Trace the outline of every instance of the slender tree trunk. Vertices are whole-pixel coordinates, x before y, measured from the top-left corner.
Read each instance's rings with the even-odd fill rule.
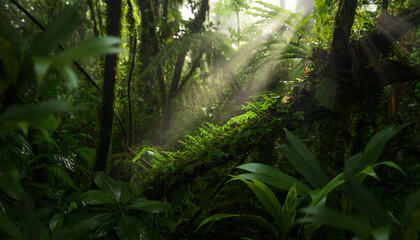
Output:
[[[188,73],[184,78],[180,85],[179,86],[177,90],[177,94],[179,94],[182,90],[185,85],[192,77],[196,69],[199,67],[200,61],[202,59],[204,52],[205,51],[200,51],[200,52],[197,57],[193,60],[192,65],[189,72]]]
[[[239,11],[236,11],[237,22],[237,26],[238,42],[238,49],[240,45],[240,32],[241,34],[240,26],[240,22]]]
[[[99,35],[103,35],[104,33],[103,27],[103,23],[101,11],[100,7],[100,3],[99,1],[101,0],[95,0],[95,3],[97,12],[98,20],[99,30],[101,31]]]
[[[138,0],[138,4],[141,12],[141,17],[140,30],[141,28],[140,39],[141,43],[139,47],[140,55],[140,65],[141,63],[140,76],[148,66],[150,62],[151,58],[153,58],[156,54],[154,50],[157,43],[156,38],[156,32],[155,27],[156,29],[154,6],[152,0]]]
[[[185,60],[188,50],[185,51],[180,53],[179,52],[175,66],[174,73],[164,111],[162,130],[165,131],[169,130],[172,114],[172,109],[174,100],[177,96],[180,82],[181,75]],[[196,33],[200,32],[202,25],[205,21],[206,13],[208,9],[209,0],[202,0],[199,10],[193,22],[192,21],[192,26],[191,33]]]
[[[138,0],[138,5],[141,11],[140,38],[141,43],[139,49],[140,57],[139,55],[140,69],[139,73],[141,82],[148,86],[148,89],[140,89],[139,92],[146,101],[146,114],[151,115],[156,118],[163,105],[163,101],[165,94],[161,93],[166,90],[162,68],[162,63],[155,65],[150,65],[151,60],[159,53],[159,38],[156,29],[157,19],[160,14],[160,1],[152,0]],[[154,85],[157,81],[158,90],[161,96],[156,96],[149,86]],[[159,126],[153,126],[146,131],[154,131]]]
[[[133,111],[132,107],[131,86],[132,78],[135,66],[136,55],[137,47],[137,38],[138,34],[137,31],[137,27],[135,23],[135,17],[134,19],[135,14],[133,6],[131,0],[127,0],[128,7],[126,17],[128,25],[128,29],[130,34],[129,39],[129,56],[131,64],[130,66],[129,75],[127,81],[127,87],[128,109],[128,117],[129,121],[128,138],[128,148],[132,147],[133,139]]]
[[[130,37],[131,46],[132,50],[130,54],[131,60],[130,72],[129,73],[127,90],[128,104],[129,124],[128,142],[128,146],[131,147],[133,142],[133,112],[132,107],[131,88],[131,83],[132,77],[134,70],[135,61],[136,57],[135,56],[137,44],[137,38],[136,36],[134,37]]]
[[[97,24],[94,8],[92,0],[87,0],[87,3],[89,7],[91,19],[93,23],[93,28],[94,36],[97,37],[99,36],[97,25]]]
[[[174,104],[175,97],[177,96],[177,92],[182,72],[183,66],[185,61],[186,53],[183,53],[178,55],[172,80],[171,85],[169,92],[166,106],[164,110],[163,129],[165,131],[169,130],[170,126],[171,114],[172,116],[171,108]]]
[[[102,97],[101,113],[100,118],[99,141],[96,154],[96,160],[94,170],[97,171],[105,171],[107,160],[111,139],[114,112],[113,111],[115,95],[115,81],[117,62],[118,59],[116,54],[115,54],[105,56],[104,83]],[[111,36],[119,36],[120,32],[121,8],[121,0],[107,0],[107,34]]]

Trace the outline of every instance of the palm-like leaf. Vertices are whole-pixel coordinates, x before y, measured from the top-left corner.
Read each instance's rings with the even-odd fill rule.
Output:
[[[302,174],[311,184],[315,188],[320,188],[326,185],[328,181],[328,178],[321,166],[319,162],[315,157],[309,150],[299,139],[286,129],[285,128],[287,143],[276,148],[291,162],[298,172]]]
[[[237,176],[244,179],[253,180],[257,180],[269,185],[285,190],[289,190],[296,183],[297,192],[301,195],[305,195],[312,189],[304,183],[299,180],[284,173],[278,169],[263,164],[257,163],[249,163],[238,166],[237,168],[245,170],[251,172],[250,174],[241,174]]]

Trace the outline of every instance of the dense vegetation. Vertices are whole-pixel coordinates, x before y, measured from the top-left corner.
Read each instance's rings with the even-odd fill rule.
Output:
[[[24,1],[4,0],[0,5],[0,238],[9,239],[396,239],[419,239],[420,222],[420,0],[315,0],[310,3],[298,0],[295,11],[285,10],[286,0],[277,5],[262,1],[232,0],[217,1],[201,0],[106,0],[69,1],[53,0]],[[186,21],[181,10],[185,4],[194,16]]]

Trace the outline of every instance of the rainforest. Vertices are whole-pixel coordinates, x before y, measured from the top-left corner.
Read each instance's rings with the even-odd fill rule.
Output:
[[[33,240],[104,239],[184,240],[205,239],[279,240],[297,239],[417,240],[420,232],[420,0],[79,0],[0,0],[0,239]]]

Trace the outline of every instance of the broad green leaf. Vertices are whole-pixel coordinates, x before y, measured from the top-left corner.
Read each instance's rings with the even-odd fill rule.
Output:
[[[170,229],[170,233],[171,231],[172,233],[176,231],[176,224],[173,219],[168,218],[164,217],[166,218],[161,218],[157,220],[157,223]]]
[[[328,178],[321,166],[319,162],[315,157],[303,143],[296,137],[290,132],[286,129],[284,129],[286,133],[287,143],[282,145],[276,148],[293,164],[293,165],[311,184],[315,188],[320,188],[326,185],[328,181]]]
[[[85,204],[90,205],[96,205],[109,204],[113,204],[113,205],[117,204],[116,200],[110,195],[100,190],[89,190],[81,195],[80,200],[84,202]]]
[[[129,201],[130,201],[131,197],[129,192],[125,190],[125,191],[122,192],[120,199],[120,203],[124,205]]]
[[[70,213],[74,210],[76,210],[78,208],[77,203],[73,201],[74,202],[70,202],[68,209],[67,207],[67,212]]]
[[[201,222],[198,227],[197,227],[195,231],[197,231],[199,229],[203,226],[210,222],[214,222],[222,219],[234,217],[239,217],[243,215],[235,214],[216,214],[209,217],[208,217],[202,221]]]
[[[32,60],[33,60],[35,75],[37,84],[40,85],[43,81],[50,69],[53,63],[50,59],[46,58],[38,57],[34,56]]]
[[[313,206],[302,210],[310,216],[298,221],[304,223],[321,223],[330,225],[334,227],[342,229],[351,231],[364,236],[370,236],[372,229],[366,224],[358,218],[344,215],[337,211],[323,206]]]
[[[284,205],[284,209],[288,211],[294,211],[296,210],[297,202],[297,194],[296,185],[293,185],[290,189],[287,195]]]
[[[77,154],[79,157],[85,161],[87,162],[88,168],[93,168],[95,155],[96,154],[95,149],[87,147],[79,147],[74,149],[73,148],[73,152]]]
[[[236,167],[250,172],[252,174],[241,174],[237,176],[244,179],[252,180],[251,179],[257,180],[269,185],[285,190],[289,190],[295,183],[298,193],[301,195],[306,195],[311,189],[305,184],[299,180],[284,173],[277,169],[270,166],[258,163],[248,163]]]
[[[67,65],[63,65],[58,68],[66,83],[66,85],[69,90],[73,90],[77,89],[78,85],[78,80],[77,76],[73,70],[68,66]]]
[[[130,181],[129,185],[132,193],[133,193],[134,197],[139,197],[143,191],[143,188],[140,179],[137,175],[133,175],[130,180]]]
[[[313,236],[319,228],[323,226],[325,224],[322,222],[318,221],[313,223],[308,223],[304,225],[304,233],[305,239],[312,239]],[[300,222],[305,223],[305,221],[298,220],[297,222],[299,223]],[[305,214],[308,215],[308,213]]]
[[[149,200],[145,198],[140,198],[136,200],[133,203],[128,206],[128,208],[136,209],[152,213],[158,213],[169,212],[171,211],[171,207],[169,203],[156,201],[152,200]]]
[[[117,226],[116,224],[115,230],[120,240],[131,240],[148,239],[147,236],[147,232],[145,228],[141,222],[137,219],[132,217],[128,217],[123,214],[118,221]]]
[[[372,166],[367,166],[366,168],[361,171],[358,175],[363,175],[370,176],[380,181],[380,180]],[[364,179],[359,179],[362,180]]]
[[[374,194],[365,186],[359,181],[355,179],[350,177],[346,177],[346,184],[344,185],[342,190],[345,195],[354,205],[360,212],[368,217],[376,227],[388,226],[391,222],[390,217],[382,206],[380,202]]]
[[[13,105],[5,110],[0,116],[0,136],[19,128],[30,125],[37,126],[40,120],[44,118],[53,113],[71,111],[71,106],[66,102],[57,101],[53,100],[48,100],[40,103],[29,105]]]
[[[60,126],[61,122],[61,118],[56,118],[55,115],[51,114],[45,118],[39,121],[38,125],[39,127],[44,129],[51,133],[52,133]]]
[[[18,200],[21,200],[22,198],[23,190],[20,185],[17,181],[14,181],[0,180],[0,187],[3,191],[5,193],[11,198]]]
[[[406,123],[399,126],[390,126],[386,127],[373,136],[369,142],[367,143],[363,153],[363,157],[360,160],[354,170],[355,173],[359,172],[369,165],[374,164],[379,158],[384,148],[386,143],[396,134],[411,123]]]
[[[37,56],[44,57],[49,57],[49,55],[53,50],[57,48],[58,44],[66,39],[84,20],[81,16],[77,14],[77,8],[68,8],[63,11],[58,17],[47,26],[45,31],[40,34],[38,38],[33,45],[32,50],[32,54]]]
[[[252,182],[235,176],[231,176],[238,179],[245,183],[254,193],[263,205],[273,218],[278,227],[282,230],[283,224],[282,219],[283,211],[282,206],[272,191],[263,183],[256,180],[252,180]]]
[[[282,219],[282,228],[283,230],[281,231],[282,237],[284,240],[286,238],[291,228],[295,221],[297,202],[297,194],[296,185],[293,185],[293,186],[288,192],[285,202],[283,206],[283,213],[281,217]]]
[[[54,232],[60,228],[64,221],[64,217],[63,214],[56,214],[51,218],[49,226],[52,233],[53,232]]]
[[[33,151],[32,147],[31,145],[23,135],[19,133],[13,132],[12,131],[9,135],[22,147],[25,153],[31,155],[29,156],[35,157]]]
[[[349,158],[345,163],[345,170],[353,170],[358,164],[362,158],[363,157],[363,153],[359,152],[361,153],[358,153]]]
[[[94,176],[94,181],[97,186],[103,191],[114,197],[117,202],[121,201],[120,200],[121,195],[122,191],[127,190],[125,185],[123,182],[119,181],[113,179],[103,172],[96,172]]]
[[[82,59],[103,54],[122,53],[123,51],[114,46],[122,41],[118,38],[114,37],[104,37],[102,38],[89,40],[75,47],[66,50],[58,54],[52,58],[53,63],[59,65],[68,64],[75,60]]]
[[[399,171],[405,176],[407,175],[404,172],[398,165],[391,161],[382,161],[384,162],[380,162],[373,165],[375,167],[379,165],[385,165],[395,169]]]
[[[322,189],[318,189],[312,193],[311,194],[312,199],[313,199],[309,205],[309,207],[318,206],[322,206],[325,204],[328,194],[335,189],[345,183],[344,176],[345,176],[345,172],[339,174],[334,178],[324,187]],[[321,224],[313,224],[310,226],[305,226],[305,235],[307,236],[311,235],[318,229],[323,225]],[[307,215],[305,215],[306,219]]]
[[[80,221],[79,222],[69,229],[59,229],[51,238],[51,240],[74,239],[81,239],[80,236],[85,233],[99,227],[101,224],[100,220],[99,222],[99,217],[94,217],[92,218]]]
[[[89,232],[89,238],[92,239],[100,239],[104,238],[108,235],[110,235],[110,232],[114,230],[116,225],[118,221],[117,216],[112,216],[112,212],[108,212],[107,214],[100,218],[100,226],[99,226],[92,231]]]
[[[263,218],[259,216],[253,215],[249,215],[231,214],[215,214],[203,220],[196,229],[195,232],[203,226],[210,222],[215,222],[226,218],[237,217],[248,219],[253,221],[257,223],[261,226],[266,226],[264,227],[270,228],[271,224],[268,222]]]
[[[69,186],[77,190],[77,188],[74,183],[73,181],[64,168],[57,166],[53,167],[50,167],[47,169],[59,179],[61,180]]]

